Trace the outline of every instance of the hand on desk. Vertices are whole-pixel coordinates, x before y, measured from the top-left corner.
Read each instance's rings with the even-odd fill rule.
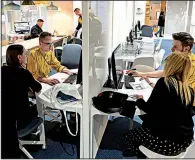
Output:
[[[155,84],[151,82],[147,76],[141,76],[143,77],[139,79],[142,80],[144,79],[152,88],[154,88]]]
[[[136,99],[143,99],[143,96],[141,95],[136,95]]]
[[[57,79],[52,79],[44,78],[43,77],[42,82],[53,86],[54,85],[60,83]]]
[[[140,72],[133,70],[127,70],[127,72],[125,73],[129,74],[133,74],[133,76],[140,77],[141,77],[141,72]]]
[[[65,68],[61,71],[64,73],[69,74],[67,75],[72,75],[74,73],[69,70],[70,69]]]

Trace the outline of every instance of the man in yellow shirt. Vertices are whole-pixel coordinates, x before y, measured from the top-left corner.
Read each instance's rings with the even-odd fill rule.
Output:
[[[69,69],[68,69],[64,66],[62,66],[55,56],[53,50],[52,36],[51,33],[46,32],[42,32],[40,35],[39,40],[39,48],[32,50],[31,51],[28,57],[28,61],[27,66],[28,70],[32,73],[33,77],[39,81],[45,83],[52,85],[59,83],[58,80],[54,79],[48,79],[50,71],[51,71],[51,67],[57,71],[58,72],[63,72],[68,74],[72,74]]]
[[[192,53],[193,43],[194,45],[194,39],[189,33],[185,32],[178,32],[180,33],[176,33],[172,34],[173,40],[173,44],[172,49],[171,47],[172,52],[184,52],[188,54],[190,54],[191,59],[192,63],[192,67],[190,71],[189,84],[193,89],[195,93],[195,54]],[[151,72],[144,73],[136,71],[134,71],[130,70],[126,72],[128,73],[132,73],[136,76],[141,77],[141,76],[152,77],[156,77],[156,78],[164,76],[163,75],[163,70],[162,70]],[[195,105],[195,99],[194,101],[194,107]]]

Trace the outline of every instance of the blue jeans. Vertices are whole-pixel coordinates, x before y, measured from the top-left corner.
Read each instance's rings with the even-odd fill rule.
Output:
[[[160,36],[162,36],[162,32],[163,28],[162,26],[159,26],[159,30],[154,34],[158,35],[160,32]]]

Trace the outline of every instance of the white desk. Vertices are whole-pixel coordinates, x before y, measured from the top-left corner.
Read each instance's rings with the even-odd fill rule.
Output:
[[[42,88],[41,92],[36,95],[37,107],[40,118],[41,116],[45,121],[44,114],[44,110],[45,112],[46,107],[53,108],[54,108],[50,101],[43,93],[52,87],[52,86],[49,85],[44,83],[40,83],[42,84]],[[66,114],[66,111],[75,112],[75,108],[77,108],[78,115],[79,113],[80,115],[80,158],[83,158],[83,142],[83,132],[84,128],[83,121],[83,114],[82,116],[83,110],[82,103],[80,102],[76,103],[75,105],[75,103],[68,105],[70,106],[65,107],[64,114]],[[68,77],[68,75],[64,73],[57,73],[52,76],[51,77],[51,78],[55,78],[62,82]],[[79,85],[75,85],[78,87],[79,87]],[[45,134],[44,132],[41,134]]]
[[[39,46],[39,38],[36,38],[32,39],[16,43],[13,44],[18,44],[23,45],[25,49],[30,50],[35,48]],[[2,63],[6,63],[6,54],[7,48],[11,45],[5,45],[7,46],[3,46],[1,52],[2,52],[1,57],[2,55]],[[54,43],[55,43],[63,39],[63,37],[52,37]]]
[[[90,158],[95,158],[104,133],[107,123],[105,116],[122,116],[118,113],[108,114],[100,111],[98,110],[92,105],[91,107],[90,124],[90,150],[91,148],[90,154]],[[125,89],[124,85],[123,84],[123,89],[114,90],[114,89],[107,88],[103,88],[102,91],[114,91],[130,95],[135,94],[143,95],[145,101],[147,101],[152,91],[152,87],[150,87],[146,89],[138,91],[135,91],[131,89]],[[135,116],[145,114],[143,111],[137,108],[135,112]],[[151,78],[150,81],[156,83],[158,79],[156,78]],[[140,77],[135,77],[135,82],[139,81]],[[99,116],[94,116],[97,115]]]

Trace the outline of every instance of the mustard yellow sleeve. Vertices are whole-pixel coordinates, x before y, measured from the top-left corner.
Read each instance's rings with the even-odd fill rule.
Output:
[[[52,69],[53,68],[58,72],[60,72],[65,68],[67,67],[63,66],[62,66],[55,56],[53,51],[51,54],[51,61],[52,61],[54,65],[52,65]]]
[[[36,79],[40,78],[40,75],[39,74],[36,65],[37,67],[37,63],[33,57],[32,53],[31,53],[28,55],[28,59],[27,68],[31,73],[33,75],[34,79]]]

